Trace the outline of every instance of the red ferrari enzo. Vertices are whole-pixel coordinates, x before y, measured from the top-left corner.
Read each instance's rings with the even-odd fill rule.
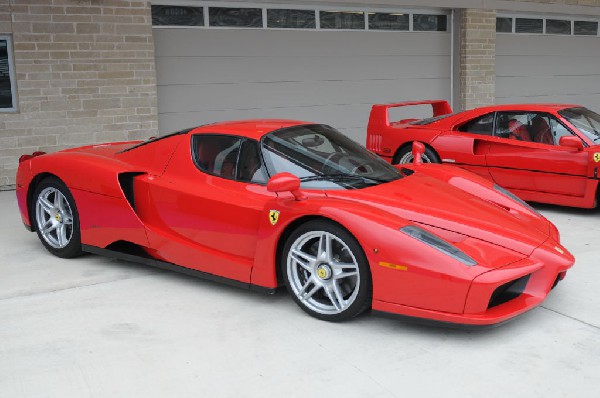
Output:
[[[508,189],[523,200],[586,208],[596,208],[598,197],[598,169],[600,165],[600,115],[578,105],[554,104],[498,105],[454,113],[446,101],[420,101],[394,104],[373,105],[368,126],[367,148],[376,153],[392,164],[407,163],[412,160],[411,144],[414,140],[426,143],[426,151],[423,158],[423,162],[452,163],[479,174]],[[432,104],[434,117],[423,119],[408,119],[390,122],[389,108],[423,104]]]
[[[513,195],[489,181],[458,168],[441,165],[412,164],[397,169],[329,126],[285,120],[253,120],[206,125],[142,142],[124,142],[82,147],[49,154],[23,155],[17,174],[17,196],[23,221],[29,229],[36,231],[43,245],[54,255],[67,258],[88,252],[144,263],[271,293],[284,284],[298,305],[312,317],[340,322],[369,309],[454,323],[483,325],[503,322],[541,303],[575,260],[560,244],[558,232],[550,222]]]

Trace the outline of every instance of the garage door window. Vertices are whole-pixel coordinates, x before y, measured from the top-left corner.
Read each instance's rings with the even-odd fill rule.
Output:
[[[369,30],[384,30],[407,31],[409,30],[409,14],[397,13],[383,13],[370,12],[368,15]]]
[[[515,33],[543,33],[543,19],[523,18],[516,18]]]
[[[361,30],[365,29],[364,12],[338,11],[320,11],[320,25],[321,29],[357,29]]]
[[[571,35],[571,20],[566,20],[546,19],[546,34],[556,34]]]
[[[151,9],[152,13],[152,24],[155,26],[161,25],[188,26],[204,26],[204,17],[203,8],[199,7],[171,6],[159,5],[152,5]]]
[[[596,36],[598,33],[598,22],[590,21],[574,21],[574,35],[591,35]]]
[[[315,10],[278,9],[267,9],[267,27],[270,28],[299,29],[312,29],[316,28]]]
[[[512,33],[512,26],[513,20],[512,18],[504,17],[500,17],[496,19],[496,32],[507,33]]]
[[[413,14],[413,30],[418,31],[447,31],[447,15],[417,14]]]
[[[259,28],[263,28],[262,15],[262,8],[240,8],[218,7],[209,7],[209,25],[215,27],[222,27]]]
[[[11,38],[8,36],[4,36],[0,35],[0,111],[16,111],[15,84],[13,69],[12,48]]]

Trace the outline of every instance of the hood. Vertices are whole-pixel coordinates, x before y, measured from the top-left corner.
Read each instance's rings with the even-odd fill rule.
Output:
[[[357,202],[380,209],[410,221],[451,231],[507,248],[528,256],[549,237],[549,228],[547,220],[534,215],[513,211],[477,197],[432,177],[416,173],[396,181],[358,190],[330,190],[326,192],[327,196]]]

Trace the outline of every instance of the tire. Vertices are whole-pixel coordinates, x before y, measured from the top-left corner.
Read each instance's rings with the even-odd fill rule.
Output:
[[[75,201],[66,185],[56,177],[47,177],[36,188],[32,199],[33,219],[37,234],[44,247],[51,253],[62,258],[72,258],[82,254],[79,218]]]
[[[346,230],[333,222],[322,220],[315,220],[303,224],[290,235],[285,244],[280,264],[284,281],[289,292],[298,306],[313,317],[323,320],[336,322],[348,320],[358,315],[370,307],[372,295],[372,283],[370,270],[365,254],[356,239]]]
[[[394,157],[391,164],[405,164],[413,162],[412,147],[411,145],[408,145],[399,150]],[[440,159],[436,152],[429,147],[427,145],[421,159],[423,163],[441,163]]]

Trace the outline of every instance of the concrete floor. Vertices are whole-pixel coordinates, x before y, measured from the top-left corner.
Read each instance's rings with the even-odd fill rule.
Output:
[[[367,314],[347,323],[333,324],[315,320],[299,310],[286,293],[267,296],[172,273],[91,255],[68,261],[51,256],[38,241],[37,236],[24,230],[19,217],[14,192],[0,192],[0,391],[0,397],[324,397],[599,397],[600,393],[600,212],[541,206],[535,206],[560,228],[564,244],[578,258],[575,266],[542,306],[499,328],[471,332],[422,326]]]

